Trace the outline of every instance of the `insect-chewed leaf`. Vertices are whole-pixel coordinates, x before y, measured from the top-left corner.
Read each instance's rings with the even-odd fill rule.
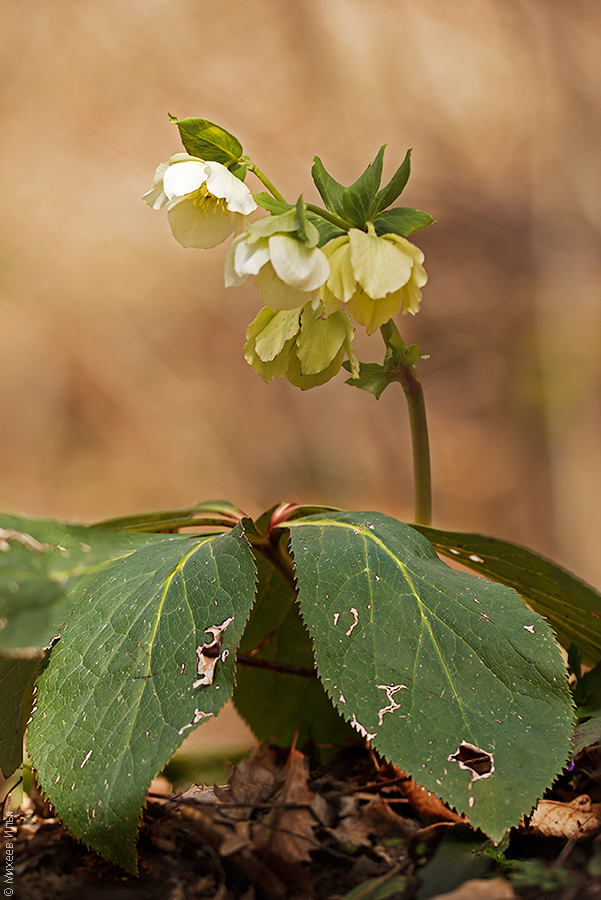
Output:
[[[550,627],[511,589],[452,569],[438,559],[431,545],[412,528],[379,513],[343,513],[310,516],[289,523],[302,615],[315,643],[317,669],[334,703],[377,750],[463,814],[496,841],[528,812],[567,760],[572,710],[565,669]]]
[[[253,557],[240,525],[231,532],[220,536],[160,535],[146,537],[145,544],[100,573],[77,584],[75,600],[80,601],[64,627],[38,682],[36,708],[29,731],[29,749],[44,792],[71,833],[131,872],[136,870],[135,840],[146,789],[191,729],[215,715],[227,701],[233,690],[236,651],[254,599],[255,571]],[[205,663],[210,655],[217,660],[208,675]]]

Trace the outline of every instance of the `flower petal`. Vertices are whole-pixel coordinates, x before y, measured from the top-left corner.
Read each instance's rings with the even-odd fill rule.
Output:
[[[288,363],[286,375],[291,384],[298,387],[302,390],[307,390],[323,384],[327,382],[337,374],[341,368],[345,353],[344,347],[342,347],[336,356],[326,368],[317,374],[303,374],[300,361],[293,348],[291,350],[288,357]]]
[[[234,260],[234,269],[238,275],[257,275],[262,267],[269,261],[269,249],[267,240],[259,241],[255,243],[249,244],[245,236],[239,240],[239,243],[237,238]]]
[[[335,296],[342,302],[347,302],[353,295],[357,287],[357,281],[354,275],[351,260],[350,245],[347,237],[346,242],[340,244],[329,257],[330,265],[330,275],[327,282],[327,286],[334,296]]]
[[[294,341],[294,337],[284,344],[281,352],[270,362],[263,362],[255,351],[256,341],[269,326],[275,315],[272,310],[264,307],[247,329],[247,341],[244,347],[244,356],[247,361],[257,373],[267,382],[275,378],[286,377],[289,357]]]
[[[234,239],[227,250],[225,260],[224,281],[226,287],[237,286],[241,285],[246,280],[247,274],[240,275],[235,268],[235,255],[237,247],[241,241],[245,240],[245,235],[240,235]]]
[[[397,290],[409,281],[414,263],[413,255],[403,244],[357,230],[352,228],[349,232],[353,271],[356,279],[371,299],[379,299]]]
[[[286,284],[279,279],[271,264],[270,262],[262,267],[259,273],[255,277],[255,283],[264,304],[273,310],[288,310],[303,306],[314,298],[312,292],[301,291]]]
[[[402,313],[404,314],[408,313],[415,315],[419,310],[422,297],[421,291],[412,280],[400,290],[403,300]]]
[[[156,170],[152,189],[143,195],[142,199],[150,206],[154,209],[159,209],[167,203],[168,199],[163,188],[163,177],[170,164],[167,162],[159,165]]]
[[[255,342],[255,350],[260,359],[264,362],[273,361],[282,351],[286,342],[297,335],[300,327],[300,309],[293,309],[284,311],[278,311],[258,335]]]
[[[171,164],[165,172],[163,178],[163,186],[165,194],[169,200],[182,197],[195,191],[207,180],[207,164],[200,160],[191,159]]]
[[[339,310],[342,305],[342,301],[337,298],[329,289],[327,283],[321,287],[319,296],[321,300],[323,311],[323,315],[327,317]]]
[[[397,314],[403,302],[403,296],[402,289],[377,300],[374,300],[365,292],[360,287],[348,303],[346,307],[356,322],[365,326],[369,336]]]
[[[232,212],[236,212],[245,215],[249,215],[258,207],[247,186],[224,166],[217,162],[209,162],[206,164],[207,174],[206,183],[208,191],[214,196],[226,200],[227,209]]]
[[[235,218],[240,214],[229,213],[215,205],[214,209],[205,214],[200,213],[192,198],[185,198],[170,205],[168,212],[168,218],[174,237],[186,248],[208,249],[216,246],[221,243],[234,231],[236,224]]]
[[[319,248],[309,248],[298,240],[285,234],[276,234],[269,238],[269,249],[271,263],[277,275],[286,284],[301,291],[314,291],[324,284],[328,276],[330,268],[327,258]]]
[[[158,209],[165,205],[169,199],[164,191],[163,180],[166,171],[176,162],[192,159],[187,153],[180,153],[173,156],[166,162],[160,163],[155,172],[153,185],[152,189],[143,195],[142,199],[150,206],[154,209]]]
[[[301,328],[297,343],[296,353],[301,363],[301,370],[303,374],[318,374],[328,367],[343,346],[347,333],[345,317],[350,327],[348,316],[341,312],[335,313],[326,319],[321,318],[309,307],[304,307],[301,317]]]

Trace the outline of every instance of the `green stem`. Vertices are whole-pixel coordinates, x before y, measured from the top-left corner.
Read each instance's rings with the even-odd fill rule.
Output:
[[[349,228],[349,223],[338,217],[334,214],[330,212],[312,204],[306,204],[306,210],[318,215],[325,220],[329,222],[342,230],[342,231],[347,232]]]
[[[311,212],[320,216],[320,217],[346,232],[349,228],[349,224],[332,213],[312,204],[306,204],[306,209]],[[256,176],[267,188],[272,195],[274,197],[281,202],[288,203],[283,196],[261,170],[254,163],[249,162],[247,166],[248,170],[253,172]]]
[[[414,519],[416,524],[430,525],[431,521],[432,495],[430,453],[426,412],[423,390],[416,373],[416,368],[413,362],[409,363],[405,362],[407,348],[403,341],[395,323],[391,320],[380,328],[387,347],[393,350],[392,362],[397,379],[403,389],[408,406],[412,443],[414,479],[415,505]]]
[[[286,204],[287,202],[280,192],[275,187],[260,169],[253,163],[249,162],[247,166],[247,169],[253,172],[256,176],[267,188],[276,199]]]

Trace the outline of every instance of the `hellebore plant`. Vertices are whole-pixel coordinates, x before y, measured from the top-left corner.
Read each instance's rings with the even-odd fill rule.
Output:
[[[28,751],[41,788],[74,836],[128,870],[136,871],[136,836],[148,786],[192,729],[218,714],[230,696],[259,739],[285,746],[296,740],[324,752],[365,741],[498,842],[532,808],[583,741],[600,738],[596,708],[587,708],[587,731],[571,744],[574,705],[558,642],[569,650],[572,672],[601,660],[601,597],[575,577],[528,550],[493,538],[432,529],[429,449],[423,392],[416,373],[422,350],[404,343],[393,317],[419,311],[426,278],[423,253],[407,238],[433,221],[426,212],[395,205],[410,176],[409,152],[386,186],[381,187],[384,147],[352,186],[339,184],[316,156],[311,174],[324,206],[286,200],[228,131],[203,118],[176,120],[185,150],[159,166],[145,201],[155,209],[166,207],[173,234],[186,247],[210,248],[235,234],[226,259],[225,284],[236,286],[252,275],[264,305],[248,328],[244,357],[265,381],[280,377],[305,390],[324,383],[346,368],[347,384],[379,396],[391,383],[400,383],[408,404],[414,461],[415,521],[409,526],[383,514],[280,503],[254,520],[230,502],[203,502],[187,509],[138,515],[86,527],[3,515],[0,521],[0,680],[3,690],[0,766],[8,788],[19,778],[25,721]],[[351,347],[356,325],[381,334],[385,346],[383,363],[359,363]],[[245,184],[247,174],[257,178],[267,190],[252,194]],[[447,566],[436,553],[458,562],[483,578]]]

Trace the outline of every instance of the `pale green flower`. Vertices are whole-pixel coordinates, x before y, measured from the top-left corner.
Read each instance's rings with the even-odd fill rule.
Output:
[[[326,280],[330,270],[328,262],[323,252],[315,246],[309,246],[291,231],[275,230],[281,227],[283,217],[274,216],[258,220],[250,225],[246,234],[238,236],[233,242],[227,253],[225,267],[225,282],[227,287],[242,284],[249,275],[253,276],[263,303],[274,311],[295,309],[311,302],[317,305],[319,298],[319,290]]]
[[[420,290],[427,282],[427,275],[423,266],[424,253],[405,238],[395,234],[387,234],[382,237],[353,228],[348,233],[328,242],[322,250],[330,261],[330,275],[321,290],[321,297],[326,315],[339,308],[344,304],[355,320],[366,327],[370,335],[399,312],[415,314],[418,310],[422,295]]]
[[[247,329],[247,342],[244,348],[245,358],[257,373],[267,382],[275,378],[286,377],[292,384],[305,390],[325,383],[337,374],[346,356],[350,359],[354,378],[359,375],[359,364],[351,347],[354,331],[348,315],[342,310],[324,318],[320,309],[314,309],[310,302],[300,308],[275,311],[265,306]]]
[[[167,206],[168,218],[174,237],[185,247],[208,249],[221,243],[234,231],[237,235],[246,228],[250,215],[257,206],[248,187],[220,163],[212,161],[207,162],[186,153],[179,153],[159,165],[155,174],[153,188],[142,197],[155,210]]]

